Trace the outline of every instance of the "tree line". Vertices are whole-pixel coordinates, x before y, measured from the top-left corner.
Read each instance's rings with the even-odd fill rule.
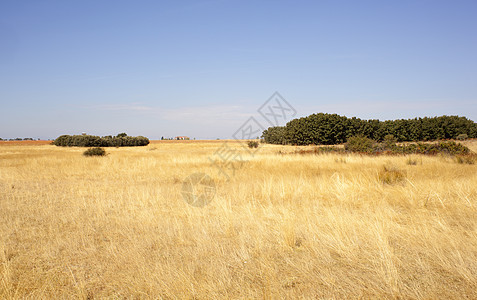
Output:
[[[471,120],[464,117],[453,116],[426,117],[422,118],[391,120],[381,121],[376,119],[364,120],[355,117],[349,118],[336,114],[319,113],[308,116],[292,120],[284,126],[271,127],[263,131],[262,137],[266,143],[275,144],[310,145],[311,144],[320,145],[329,145],[345,143],[350,137],[357,136],[361,136],[366,137],[375,141],[383,141],[387,135],[392,135],[398,142],[415,141],[430,141],[434,140],[476,138],[477,136],[477,124]]]
[[[0,141],[34,141],[35,139],[33,138],[14,138],[6,139],[0,138]],[[41,139],[36,139],[38,140],[39,140]]]
[[[57,138],[53,141],[53,145],[66,147],[70,147],[74,146],[79,147],[117,147],[140,146],[145,146],[149,144],[149,139],[145,137],[141,136],[134,137],[128,136],[124,132],[115,136],[104,136],[102,137],[90,135],[62,135]]]

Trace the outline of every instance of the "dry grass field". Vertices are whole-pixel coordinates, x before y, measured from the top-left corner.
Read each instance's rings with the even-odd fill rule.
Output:
[[[228,181],[209,160],[222,145],[223,141],[197,141],[171,142],[167,141],[136,148],[108,148],[106,157],[83,157],[81,148],[64,148],[47,145],[0,145],[0,299],[78,298],[83,299],[116,298],[203,299],[368,298],[445,299],[477,298],[477,165],[460,164],[450,157],[409,156],[309,155],[292,154],[297,147],[264,145],[252,157],[240,144],[229,141],[228,146],[241,152],[246,161],[236,165],[235,173]],[[182,181],[194,172],[206,172],[216,183],[216,196],[209,205],[199,208],[188,205],[181,195]],[[385,168],[401,175],[384,182]],[[477,141],[469,141],[467,145],[477,152]]]

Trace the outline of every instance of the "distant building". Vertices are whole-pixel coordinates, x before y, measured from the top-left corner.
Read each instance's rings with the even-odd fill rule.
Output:
[[[86,132],[82,132],[82,135],[86,135]]]
[[[186,136],[178,136],[174,138],[177,140],[190,140],[190,138]]]

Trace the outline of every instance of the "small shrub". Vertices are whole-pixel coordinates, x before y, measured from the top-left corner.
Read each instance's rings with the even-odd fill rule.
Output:
[[[398,167],[388,166],[383,166],[378,175],[379,180],[384,184],[392,185],[397,184],[404,183],[405,177],[405,173],[397,168]]]
[[[258,148],[259,144],[259,142],[257,141],[249,141],[248,143],[248,147],[251,148]]]
[[[392,134],[388,134],[384,137],[383,142],[383,144],[386,149],[391,149],[395,147],[397,142],[397,140]]]
[[[355,137],[350,137],[345,145],[345,150],[353,152],[363,152],[368,153],[373,151],[375,142],[372,140],[364,136],[353,136]]]
[[[110,136],[98,137],[100,136],[82,135],[64,135],[60,136],[54,140],[53,144],[57,146],[70,147],[124,147],[141,146],[145,146],[149,144],[149,139],[145,137],[141,136],[134,137],[128,136],[124,133],[122,133],[115,137]]]
[[[471,152],[469,148],[459,143],[453,142],[455,141],[449,141],[447,142],[439,142],[437,145],[438,151],[452,155],[466,155],[471,153],[469,152]]]
[[[455,138],[458,140],[462,140],[460,141],[466,140],[468,139],[468,135],[466,134],[460,134]]]
[[[106,155],[106,151],[103,148],[99,147],[93,147],[95,148],[90,148],[86,150],[83,154],[85,156],[104,156]]]
[[[392,137],[387,137],[387,146],[385,142],[377,143],[370,139],[362,136],[350,137],[344,148],[333,146],[325,146],[295,150],[294,154],[315,154],[334,153],[339,154],[354,153],[358,153],[370,155],[411,155],[415,154],[420,155],[434,155],[441,154],[453,156],[464,156],[462,157],[472,156],[469,158],[464,158],[468,161],[476,160],[475,156],[469,148],[462,144],[454,141],[443,141],[435,143],[415,143],[400,145],[394,144]],[[408,165],[414,165],[419,164],[417,160],[409,158],[407,162]],[[422,159],[419,163],[422,164]]]

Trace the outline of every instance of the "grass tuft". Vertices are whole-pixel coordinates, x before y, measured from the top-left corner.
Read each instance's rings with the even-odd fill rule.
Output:
[[[403,171],[398,168],[394,166],[386,166],[385,164],[379,172],[378,175],[379,180],[383,183],[388,185],[403,184],[406,178],[404,171]]]
[[[467,164],[472,165],[476,163],[477,159],[476,155],[457,155],[459,156],[455,156],[455,161],[459,164]]]

